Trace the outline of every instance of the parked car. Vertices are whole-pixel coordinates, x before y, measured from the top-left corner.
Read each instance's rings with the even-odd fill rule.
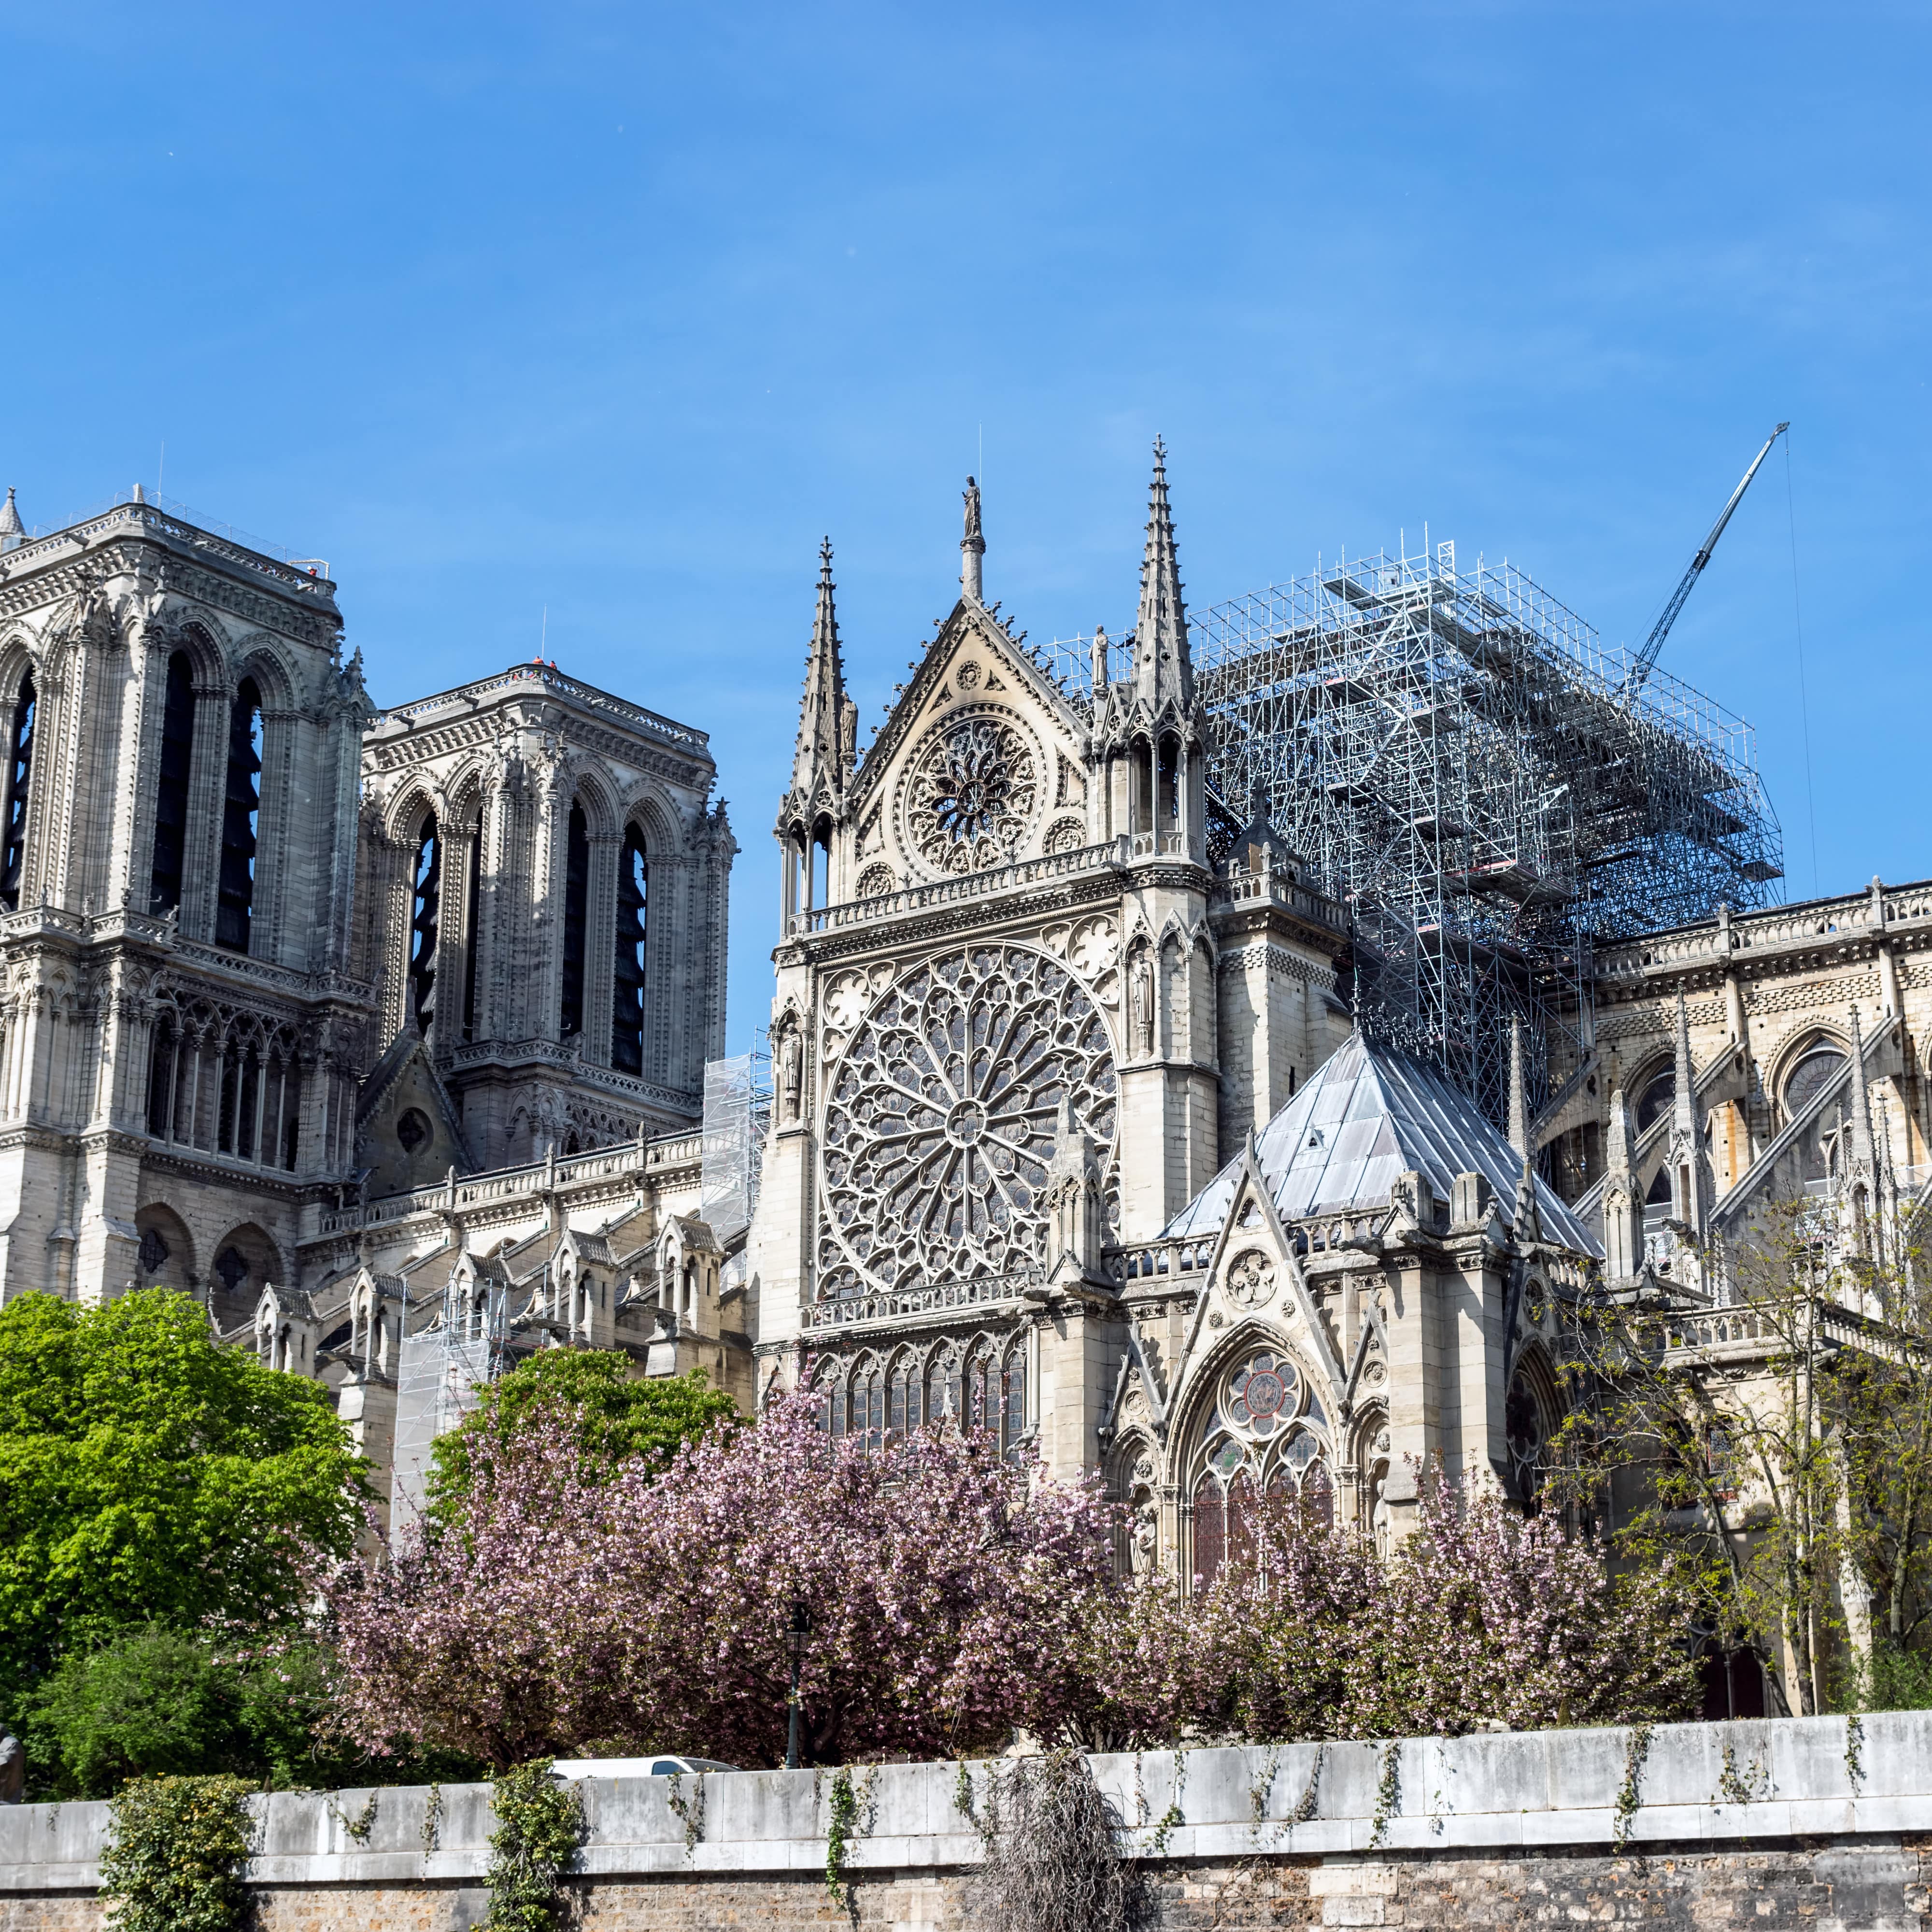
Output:
[[[723,1762],[684,1756],[662,1755],[650,1756],[556,1760],[553,1768],[556,1775],[568,1779],[665,1777],[730,1772],[739,1768]]]

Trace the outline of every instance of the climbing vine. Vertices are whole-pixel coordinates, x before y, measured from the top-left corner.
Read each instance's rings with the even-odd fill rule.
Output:
[[[488,1883],[490,1895],[490,1932],[550,1932],[563,1923],[566,1899],[562,1881],[575,1860],[586,1828],[581,1798],[577,1788],[554,1777],[551,1760],[546,1757],[514,1768],[496,1780],[492,1793],[497,1827],[492,1834]]]
[[[1615,1802],[1612,1840],[1613,1850],[1622,1852],[1626,1846],[1634,1821],[1641,1803],[1640,1785],[1642,1768],[1646,1757],[1654,1726],[1647,1722],[1632,1726],[1628,1745],[1623,1779]]]
[[[101,1890],[118,1901],[112,1922],[116,1932],[238,1932],[247,1920],[248,1901],[242,1871],[251,1849],[254,1822],[246,1804],[251,1786],[244,1780],[228,1776],[137,1778],[124,1785],[110,1803],[110,1840],[100,1862]]]
[[[1400,1800],[1400,1740],[1390,1740],[1383,1750],[1369,1848],[1372,1850],[1380,1847],[1390,1819],[1399,1808]]]

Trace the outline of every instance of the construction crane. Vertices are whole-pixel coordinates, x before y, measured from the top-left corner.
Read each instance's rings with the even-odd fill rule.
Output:
[[[1789,422],[1779,423],[1759,452],[1724,508],[1690,563],[1635,659],[1624,686],[1626,699],[1634,698],[1654,668],[1669,632],[1732,516],[1777,438],[1789,430]]]

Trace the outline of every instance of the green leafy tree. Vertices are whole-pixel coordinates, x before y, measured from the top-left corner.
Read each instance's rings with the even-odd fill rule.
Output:
[[[40,1294],[22,1295],[0,1309],[0,1715],[16,1712],[31,1687],[68,1655],[152,1624],[259,1630],[292,1623],[302,1604],[307,1552],[346,1556],[354,1546],[370,1491],[326,1389],[307,1379],[264,1368],[246,1352],[218,1345],[200,1306],[183,1294],[152,1288],[88,1310]]]
[[[367,1753],[342,1738],[333,1721],[338,1666],[332,1651],[304,1634],[242,1646],[156,1624],[114,1637],[94,1650],[67,1653],[27,1701],[24,1733],[34,1796],[56,1798],[110,1797],[131,1778],[232,1774],[271,1788],[334,1788],[368,1781],[374,1768]],[[480,1763],[454,1753],[416,1753],[384,1756],[380,1774],[384,1781],[468,1780],[482,1774]]]
[[[472,1486],[472,1448],[481,1435],[506,1442],[560,1406],[571,1419],[590,1474],[636,1461],[652,1472],[668,1466],[681,1445],[728,1434],[740,1419],[732,1398],[712,1388],[701,1370],[676,1378],[632,1378],[629,1358],[618,1352],[555,1348],[537,1353],[487,1388],[478,1406],[457,1429],[435,1442],[428,1484],[432,1516],[446,1522]]]

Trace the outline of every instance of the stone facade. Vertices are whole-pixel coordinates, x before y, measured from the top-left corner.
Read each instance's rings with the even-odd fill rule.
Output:
[[[325,1378],[378,1469],[390,1465],[405,1342],[487,1330],[497,1358],[554,1345],[625,1348],[644,1375],[703,1370],[749,1408],[776,1386],[816,1388],[832,1431],[867,1438],[945,1417],[1035,1443],[1055,1474],[1100,1471],[1130,1512],[1123,1562],[1210,1570],[1246,1495],[1292,1484],[1391,1538],[1413,1519],[1412,1466],[1436,1456],[1528,1504],[1560,1406],[1556,1356],[1564,1304],[1603,1277],[1668,1290],[1700,1321],[1726,1306],[1725,1257],[1770,1200],[1816,1196],[1852,1250],[1898,1252],[1932,1177],[1932,1108],[1918,1045],[1932,1025],[1932,886],[1892,887],[1704,922],[1596,952],[1592,1004],[1540,1046],[1553,1096],[1532,1118],[1518,1066],[1507,1135],[1417,1063],[1353,1030],[1352,922],[1257,809],[1244,826],[1211,795],[1163,456],[1156,451],[1133,634],[1095,645],[1090,697],[1064,690],[985,592],[986,531],[969,486],[958,593],[865,748],[844,678],[829,545],[822,555],[798,735],[773,825],[782,855],[761,1187],[748,1229],[707,1196],[700,1126],[706,1065],[722,1054],[730,836],[704,734],[535,663],[377,715],[342,646],[333,584],[133,503],[35,544],[0,534],[0,725],[10,732],[0,878],[0,1294],[40,1288],[91,1300],[158,1280],[202,1294],[222,1331],[279,1366]]]
[[[471,1224],[520,1262],[533,1228],[504,1205],[523,1202],[542,1226],[591,1204],[652,1270],[676,1250],[667,1301],[716,1315],[716,1244],[688,1232],[658,1242],[659,1223],[695,1210],[704,1066],[722,1052],[730,834],[704,734],[536,664],[378,715],[364,695],[359,652],[345,661],[335,588],[322,567],[287,565],[168,515],[136,498],[46,539],[0,528],[0,706],[9,735],[0,889],[0,1298],[38,1288],[92,1302],[153,1282],[199,1294],[218,1328],[280,1366],[326,1377],[380,1463],[403,1331],[440,1312],[416,1283],[423,1256],[374,1252],[370,1226],[408,1226],[410,1192],[435,1180],[443,1286]],[[550,1297],[575,1292],[584,1336],[614,1334],[624,1276],[586,1230],[562,1261],[548,1246],[534,1270]],[[487,1168],[494,1178],[456,1199],[454,1183]]]

